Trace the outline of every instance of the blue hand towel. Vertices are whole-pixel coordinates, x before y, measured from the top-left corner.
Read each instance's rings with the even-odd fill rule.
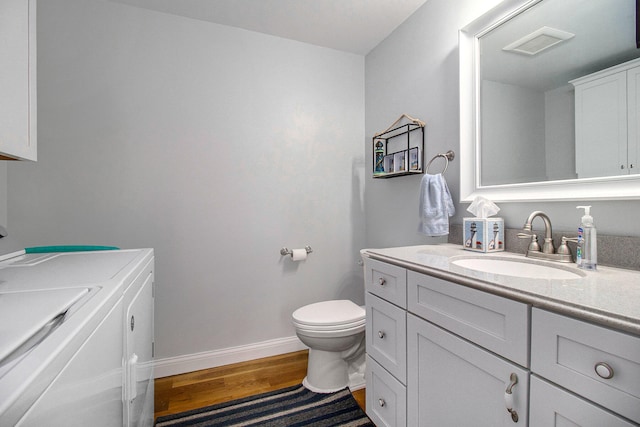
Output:
[[[421,181],[419,209],[420,225],[418,231],[429,236],[443,236],[449,234],[449,217],[455,215],[455,208],[445,179],[442,174],[433,175],[425,174]]]

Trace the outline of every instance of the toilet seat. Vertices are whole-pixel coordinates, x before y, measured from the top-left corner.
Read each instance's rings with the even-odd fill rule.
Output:
[[[312,331],[336,331],[357,330],[363,327],[366,321],[366,311],[361,307],[348,300],[333,300],[320,302],[307,305],[296,310],[292,316],[294,324],[298,329]]]

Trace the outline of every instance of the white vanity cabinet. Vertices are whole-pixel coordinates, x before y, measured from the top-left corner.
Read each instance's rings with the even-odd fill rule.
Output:
[[[0,8],[0,62],[2,69],[0,76],[0,159],[17,159],[36,160],[37,155],[36,144],[36,0],[1,0]]]
[[[408,424],[412,426],[526,426],[528,419],[528,392],[529,388],[528,355],[529,307],[524,304],[462,286],[427,275],[409,271],[407,280],[408,286],[407,354],[408,358],[407,390],[408,394]]]
[[[366,381],[367,385],[366,402],[367,414],[378,427],[406,427],[406,380],[407,370],[406,361],[406,269],[370,259],[365,259],[366,319],[366,349],[367,353],[366,368]]]
[[[542,379],[532,380],[531,399],[531,426],[565,425],[555,421],[550,424],[551,420],[565,419],[584,427],[608,425],[630,426],[640,422],[640,337],[634,336],[547,311],[534,308],[532,312],[532,342],[531,371]],[[633,422],[626,421],[608,411],[616,413]]]
[[[517,425],[526,427],[528,418],[528,384],[529,306],[379,261],[365,258],[365,278],[367,317],[367,413],[377,426],[438,426],[442,425],[471,426]],[[512,411],[507,411],[506,398]]]
[[[615,318],[600,308],[598,318],[590,318],[586,309],[576,309],[577,304],[571,300],[559,303],[557,294],[572,285],[581,297],[584,286],[590,285],[589,305],[598,290],[608,292],[602,298],[613,298],[610,283],[637,283],[636,276],[625,271],[601,271],[588,284],[560,280],[556,283],[535,282],[535,288],[525,288],[529,282],[515,278],[493,285],[493,275],[480,280],[446,269],[448,265],[430,251],[429,257],[411,258],[414,247],[377,250],[382,258],[376,259],[365,255],[365,280],[367,312],[367,413],[377,426],[405,426],[417,427],[440,426],[623,427],[640,426],[640,338],[635,328],[615,327]],[[535,297],[540,284],[553,291],[550,299]]]
[[[571,81],[575,88],[575,126],[576,148],[576,171],[579,178],[634,174],[638,173],[638,147],[640,143],[640,133],[638,127],[640,116],[640,60],[635,60]]]

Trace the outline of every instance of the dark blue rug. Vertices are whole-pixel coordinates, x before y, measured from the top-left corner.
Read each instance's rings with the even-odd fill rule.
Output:
[[[338,392],[326,394],[314,393],[299,385],[283,389],[206,407],[177,414],[160,417],[156,420],[156,427],[173,426],[192,426],[209,427],[222,426],[226,427],[239,426],[289,427],[294,426],[309,426],[318,427],[341,426],[359,426],[376,427],[361,409],[347,388]]]

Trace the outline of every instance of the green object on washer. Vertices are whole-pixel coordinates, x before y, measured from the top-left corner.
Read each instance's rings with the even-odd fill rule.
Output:
[[[93,251],[116,250],[120,249],[118,247],[108,246],[81,245],[80,245],[63,245],[59,246],[45,246],[33,247],[25,248],[25,253],[40,253],[63,252],[70,252]]]

